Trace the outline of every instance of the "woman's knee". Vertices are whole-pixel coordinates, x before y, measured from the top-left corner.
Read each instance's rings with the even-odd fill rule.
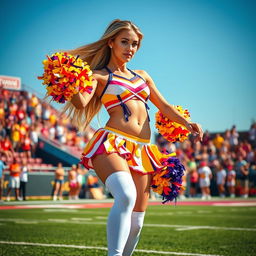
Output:
[[[133,208],[135,204],[137,196],[137,193],[135,185],[131,176],[130,173],[123,171],[118,171],[120,172],[111,173],[106,180],[106,186],[114,198],[117,203],[124,208]]]
[[[125,208],[126,205],[129,208],[133,208],[135,205],[137,196],[136,189],[133,189],[131,185],[128,189],[122,191],[122,193],[120,193],[119,202],[119,204],[123,204]]]

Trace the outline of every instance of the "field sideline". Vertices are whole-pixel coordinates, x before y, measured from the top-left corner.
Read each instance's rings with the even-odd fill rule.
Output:
[[[141,235],[141,239],[134,256],[151,255],[180,255],[203,256],[219,256],[230,255],[235,256],[256,255],[256,199],[242,200],[221,200],[201,201],[189,200],[177,202],[176,207],[172,204],[162,205],[157,202],[151,202],[145,218],[145,224]],[[61,255],[102,256],[107,254],[106,236],[105,232],[107,216],[111,205],[111,200],[99,201],[82,200],[78,203],[66,201],[54,203],[49,201],[11,202],[0,205],[0,256],[14,256],[27,255],[36,256]]]

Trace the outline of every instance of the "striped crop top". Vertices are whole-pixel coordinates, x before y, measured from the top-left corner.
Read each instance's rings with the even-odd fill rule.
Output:
[[[144,102],[148,114],[149,107],[148,107],[147,103],[150,94],[150,90],[145,80],[140,76],[131,70],[127,69],[135,76],[130,79],[117,75],[111,72],[110,68],[105,67],[109,74],[108,81],[100,97],[102,102],[107,110],[119,105],[122,107],[124,115],[125,121],[129,121],[129,116],[131,116],[131,112],[126,103],[129,100],[135,97]],[[148,117],[149,120],[149,114]]]

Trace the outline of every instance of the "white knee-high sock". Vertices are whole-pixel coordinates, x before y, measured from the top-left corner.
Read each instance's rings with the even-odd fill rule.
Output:
[[[114,198],[114,204],[109,214],[108,218],[107,229],[108,251],[108,256],[122,256],[123,250],[128,238],[130,232],[131,222],[131,217],[132,211],[134,207],[137,195],[136,188],[131,175],[127,172],[123,171],[119,171],[111,174],[106,180],[105,184],[108,189],[111,193]]]
[[[123,256],[128,256],[132,255],[133,251],[134,251],[139,240],[140,234],[143,224],[144,220],[145,212],[134,212],[132,213],[131,222],[131,228],[129,236],[127,241],[123,252]]]

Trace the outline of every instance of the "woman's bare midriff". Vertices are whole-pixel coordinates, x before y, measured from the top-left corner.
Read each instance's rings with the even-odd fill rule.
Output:
[[[131,112],[131,116],[130,116],[128,121],[125,120],[122,107],[120,105],[113,108],[109,110],[109,113],[110,117],[107,123],[106,122],[106,126],[114,128],[134,136],[144,139],[150,139],[151,131],[150,132],[150,127],[148,119],[148,115],[146,110],[145,103],[138,99],[135,99],[135,98],[130,100],[125,103],[128,107]]]

